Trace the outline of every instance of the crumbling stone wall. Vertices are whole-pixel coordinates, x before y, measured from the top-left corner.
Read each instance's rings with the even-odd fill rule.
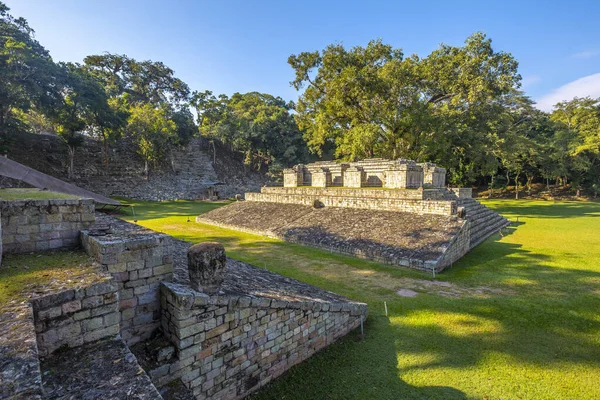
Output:
[[[92,236],[89,231],[82,231],[81,236],[82,243],[85,250],[107,270],[115,279],[119,288],[119,309],[121,313],[121,334],[126,343],[131,345],[141,340],[149,338],[160,325],[160,312],[159,289],[160,282],[173,279],[173,262],[170,245],[171,237],[131,224],[102,216],[99,221],[120,225],[117,233],[104,236]]]
[[[32,301],[37,339],[38,351],[39,356],[46,356],[64,346],[72,348],[118,334],[120,330],[119,321],[120,323],[118,287],[113,278],[105,282],[82,288],[73,289],[51,294]]]
[[[271,381],[292,367],[360,325],[361,318],[366,319],[367,309],[364,303],[333,303],[313,301],[291,301],[230,295],[208,295],[196,292],[185,286],[171,283],[162,283],[161,295],[163,311],[162,325],[164,333],[176,346],[177,360],[164,368],[162,377],[154,376],[155,382],[159,387],[179,377],[192,390],[196,398],[227,399],[241,398]]]
[[[6,253],[22,253],[60,248],[78,247],[79,243],[79,231],[88,227],[94,222],[94,202],[90,199],[68,199],[66,200],[33,200],[11,201],[0,201],[0,208],[2,232],[2,250]]]

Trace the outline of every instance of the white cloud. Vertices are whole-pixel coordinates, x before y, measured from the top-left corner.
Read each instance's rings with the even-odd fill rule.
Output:
[[[528,75],[523,77],[521,82],[523,87],[523,88],[532,86],[542,81],[541,77],[537,75]]]
[[[537,102],[536,107],[539,109],[547,112],[552,111],[553,106],[558,102],[571,100],[575,97],[585,97],[589,96],[595,98],[600,97],[600,73],[593,74],[583,77],[564,85],[541,97]]]
[[[587,59],[600,55],[600,51],[594,50],[585,50],[587,51],[583,51],[573,54],[572,57],[574,58],[583,59]]]

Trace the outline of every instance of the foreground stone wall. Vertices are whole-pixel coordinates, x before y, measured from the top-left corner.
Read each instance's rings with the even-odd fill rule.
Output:
[[[165,334],[176,346],[177,360],[163,369],[163,376],[154,375],[155,382],[159,387],[179,378],[192,390],[196,398],[227,399],[242,398],[276,378],[289,368],[305,359],[360,325],[367,315],[366,305],[359,303],[335,303],[312,301],[291,301],[230,295],[209,296],[195,291],[186,286],[164,282],[160,291],[163,310],[162,326]]]
[[[85,250],[109,272],[115,279],[119,288],[119,309],[121,313],[121,334],[126,343],[131,345],[141,340],[148,339],[160,325],[160,311],[159,290],[160,282],[173,279],[173,262],[170,245],[172,237],[130,224],[102,216],[100,220],[108,219],[107,223],[119,224],[118,233],[101,236],[92,236],[89,231],[82,231],[81,236],[82,243]]]
[[[119,325],[120,320],[117,283],[111,279],[106,282],[96,284],[88,287],[69,290],[56,293],[32,300],[34,314],[39,356],[47,356],[59,348],[65,347],[72,348],[118,334],[120,330]]]
[[[79,231],[88,227],[94,222],[94,202],[90,199],[70,199],[68,200],[33,200],[11,201],[0,201],[0,207],[2,232],[2,250],[6,253],[23,253],[60,248],[71,248],[79,246]]]

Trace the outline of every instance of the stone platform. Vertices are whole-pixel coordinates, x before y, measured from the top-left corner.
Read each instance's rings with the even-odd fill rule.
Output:
[[[247,201],[234,203],[199,216],[195,221],[271,237],[394,265],[429,271],[435,269],[437,273],[463,255],[469,249],[468,234],[468,224],[455,216],[429,215],[421,215],[399,212],[338,208],[331,207],[316,209],[312,207],[268,202],[251,202]]]
[[[222,227],[271,237],[393,265],[433,272],[440,272],[462,257],[472,248],[508,224],[506,219],[472,199],[470,189],[423,188],[407,189],[324,187],[263,187],[260,193],[246,193],[246,201],[234,203],[198,216],[196,221]]]

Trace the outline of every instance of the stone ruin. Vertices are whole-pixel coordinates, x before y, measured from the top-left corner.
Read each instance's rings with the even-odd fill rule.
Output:
[[[342,163],[332,162],[317,162],[306,165],[300,164],[283,171],[283,181],[284,187],[296,187],[303,186],[323,188],[330,187],[345,187],[349,188],[380,187],[389,189],[444,188],[446,178],[446,170],[431,163],[418,163],[406,159],[388,160],[376,158],[355,162]]]
[[[0,399],[117,398],[162,399],[240,399],[264,386],[290,368],[359,326],[368,317],[366,305],[227,257],[222,246],[215,243],[205,243],[192,246],[169,236],[95,212],[92,200],[34,200],[23,202],[0,201],[2,237],[5,253],[34,252],[41,250],[82,247],[94,262],[80,268],[80,274],[46,282],[44,290],[27,293],[28,301],[0,304]]]
[[[195,221],[276,238],[384,263],[423,270],[434,273],[442,271],[464,256],[468,251],[509,224],[506,219],[473,199],[471,188],[445,188],[446,170],[431,163],[418,163],[408,160],[370,159],[351,163],[321,162],[297,166],[283,170],[283,187],[263,187],[260,193],[246,193],[244,201],[236,202],[197,217]]]

